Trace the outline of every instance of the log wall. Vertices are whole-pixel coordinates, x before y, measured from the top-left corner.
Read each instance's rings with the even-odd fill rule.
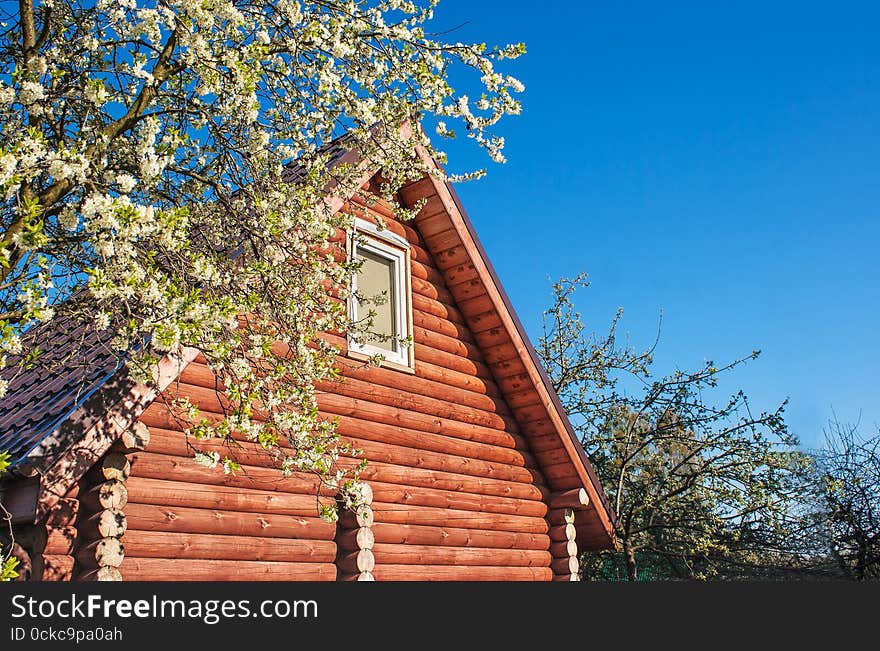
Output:
[[[244,468],[233,476],[194,464],[182,430],[159,399],[139,419],[152,432],[145,450],[129,454],[124,561],[118,566],[124,580],[176,579],[363,580],[549,580],[563,573],[555,565],[570,552],[550,551],[553,534],[547,482],[521,432],[518,421],[488,365],[483,345],[478,345],[424,240],[414,226],[391,220],[387,204],[352,209],[385,218],[389,229],[407,238],[411,246],[414,373],[371,367],[341,355],[344,381],[320,385],[319,408],[327,418],[338,418],[341,437],[366,453],[369,463],[361,478],[373,489],[369,514],[348,515],[333,525],[316,517],[316,500],[334,499],[334,495],[318,495],[316,481],[303,474],[284,479],[259,450],[245,441],[235,455]],[[208,416],[221,413],[223,400],[205,363],[197,358],[164,397],[186,396]],[[463,267],[460,283],[468,283],[468,270]]]

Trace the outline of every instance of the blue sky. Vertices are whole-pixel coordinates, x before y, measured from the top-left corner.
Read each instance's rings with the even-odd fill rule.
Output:
[[[662,309],[664,326],[654,368],[660,372],[695,367],[708,358],[720,362],[761,349],[762,357],[734,375],[725,389],[745,388],[757,408],[770,408],[789,397],[788,422],[806,445],[817,445],[832,408],[842,420],[880,423],[878,323],[880,319],[878,247],[880,237],[880,8],[874,3],[741,2],[726,8],[703,2],[550,3],[442,0],[434,22],[439,29],[464,25],[447,38],[502,43],[524,40],[530,52],[507,68],[526,84],[523,114],[503,123],[508,164],[490,167],[486,179],[461,185],[457,189],[527,330],[535,340],[551,293],[548,279],[588,270],[593,284],[580,295],[579,307],[592,325],[601,331],[620,305],[626,310],[622,326],[636,344],[650,344]],[[446,146],[453,171],[487,164],[473,146]]]

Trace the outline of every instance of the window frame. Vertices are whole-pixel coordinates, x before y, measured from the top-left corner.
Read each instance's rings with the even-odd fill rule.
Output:
[[[355,259],[360,248],[393,263],[394,300],[394,317],[396,328],[399,332],[394,335],[399,339],[411,337],[413,332],[412,313],[410,249],[409,241],[386,228],[381,228],[374,222],[361,218],[356,218],[348,239],[348,253],[351,259]],[[411,373],[415,373],[413,345],[398,345],[399,350],[395,352],[370,343],[358,343],[348,336],[348,356],[358,359],[367,359],[380,355],[384,358],[379,365]],[[353,322],[358,320],[358,302],[355,295],[357,288],[357,274],[352,277],[351,293],[348,304],[349,314]]]

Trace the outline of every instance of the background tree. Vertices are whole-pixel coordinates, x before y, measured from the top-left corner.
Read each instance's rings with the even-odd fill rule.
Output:
[[[586,558],[585,573],[596,578],[658,579],[754,576],[758,568],[791,564],[784,542],[789,531],[799,526],[789,507],[793,498],[801,492],[801,471],[809,460],[794,449],[797,441],[788,431],[783,418],[784,403],[773,411],[754,414],[742,390],[716,405],[710,399],[721,378],[759,353],[721,366],[709,361],[695,371],[676,371],[665,378],[652,375],[652,348],[641,352],[617,341],[618,313],[604,337],[588,332],[572,301],[575,290],[588,285],[584,276],[554,284],[554,304],[544,315],[544,333],[537,346],[553,383],[575,425],[611,502],[620,550]]]
[[[816,478],[818,510],[817,525],[828,545],[826,549],[842,578],[859,581],[880,579],[880,429],[872,437],[861,434],[857,425],[843,424],[834,417],[825,430],[825,447],[816,453]]]
[[[344,147],[382,165],[384,194],[391,198],[402,183],[432,170],[417,150],[444,161],[413,121],[417,116],[435,116],[439,136],[453,137],[456,123],[496,161],[502,161],[503,140],[490,131],[502,116],[520,111],[514,95],[523,85],[494,66],[525,51],[521,44],[491,49],[482,44],[448,43],[427,31],[437,1],[363,0],[25,0],[3,3],[0,32],[0,350],[0,366],[9,366],[0,380],[0,397],[17,371],[39,362],[40,350],[52,346],[34,326],[55,317],[113,331],[112,345],[134,375],[148,379],[156,359],[181,345],[198,347],[227,388],[231,406],[222,422],[207,421],[190,405],[179,406],[195,438],[226,437],[234,429],[265,446],[285,471],[312,471],[343,490],[350,485],[340,467],[333,425],[318,418],[313,383],[334,375],[335,350],[318,333],[352,329],[344,305],[353,266],[328,254],[338,229],[349,227],[349,216],[329,210],[331,199],[350,197],[362,172],[354,164],[327,167],[335,151],[326,146],[345,132]],[[482,91],[476,99],[455,91],[447,80],[454,69],[473,73]],[[197,451],[199,462],[235,470],[234,460]]]

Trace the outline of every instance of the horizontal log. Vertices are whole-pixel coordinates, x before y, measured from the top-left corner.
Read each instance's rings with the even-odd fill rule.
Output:
[[[477,362],[481,362],[485,364],[490,363],[485,359],[481,350],[476,344],[472,344],[419,326],[414,326],[412,336],[414,342],[463,357]]]
[[[91,512],[96,512],[101,510],[112,509],[122,510],[128,502],[128,491],[125,483],[119,480],[114,479],[100,483],[81,495],[80,500],[84,507]]]
[[[589,498],[586,489],[581,487],[575,489],[551,494],[549,500],[549,504],[552,509],[566,508],[579,509],[586,508],[589,504]]]
[[[415,565],[386,565],[378,564],[373,573],[378,581],[551,581],[553,576],[551,569],[543,567],[515,567],[469,566]]]
[[[575,540],[577,535],[577,531],[574,524],[567,524],[563,525],[558,525],[550,527],[549,534],[550,538],[555,542],[560,542],[570,540]]]
[[[576,575],[579,570],[579,563],[576,556],[571,556],[571,557],[555,559],[551,564],[551,568],[555,574],[564,575]]]
[[[365,400],[336,396],[332,393],[319,395],[319,404],[329,403],[327,409],[335,414],[342,413],[372,422],[395,424],[400,420],[397,409]],[[522,438],[491,428],[485,429],[456,421],[444,421],[445,434],[466,440],[474,440],[484,433],[487,443],[495,443],[504,447],[518,447],[523,451],[528,446]],[[205,365],[193,363],[184,370],[181,376],[182,387],[192,386],[201,388],[199,395],[202,409],[211,413],[219,413],[220,403],[214,388],[214,380],[209,368]],[[422,413],[409,411],[404,420],[415,422],[408,426],[421,431],[437,431],[439,419]],[[153,425],[168,429],[168,420],[155,421],[150,413],[144,420],[159,424]],[[417,374],[437,367],[430,364],[418,364]],[[483,380],[474,379],[474,383],[479,383],[479,390],[486,390],[486,384]],[[391,373],[386,369],[373,369],[385,373]],[[179,426],[170,425],[170,429],[179,429]],[[457,374],[464,378],[471,377],[464,374]],[[352,407],[352,402],[359,403]]]
[[[321,382],[316,385],[319,390],[363,400],[367,400],[390,407],[412,411],[469,424],[517,433],[519,429],[515,421],[511,416],[493,412],[483,408],[476,408],[459,403],[460,391],[447,387],[445,391],[439,391],[434,398],[404,390],[397,390],[352,378],[347,378],[342,382]],[[217,400],[194,391],[196,400],[205,400],[205,405],[213,405]]]
[[[312,540],[269,537],[180,533],[129,529],[123,539],[126,556],[142,558],[162,558],[224,560],[300,562],[315,563],[333,563],[338,549],[332,540]]]
[[[445,454],[427,452],[405,447],[342,437],[342,441],[350,443],[363,451],[364,457],[370,461],[368,473],[377,473],[380,461],[386,469],[393,464],[396,476],[405,475],[407,469],[424,473],[437,471],[457,477],[468,477],[467,483],[481,487],[490,485],[490,489],[476,491],[485,493],[493,489],[506,494],[511,491],[529,492],[526,486],[541,479],[536,471]],[[255,443],[237,440],[235,447],[230,448],[227,444],[216,440],[199,441],[200,449],[227,455],[244,465],[274,468],[278,463]],[[160,435],[158,428],[153,437],[151,452],[182,457],[190,452],[183,437],[171,435]],[[365,474],[364,479],[384,480],[377,474]],[[449,481],[455,478],[443,477]],[[345,465],[345,459],[339,465]]]
[[[467,326],[450,321],[442,317],[416,309],[413,307],[413,324],[432,332],[446,336],[455,338],[468,343],[475,344],[474,338]]]
[[[547,513],[546,503],[539,501],[502,497],[457,491],[446,491],[437,489],[373,482],[374,497],[376,501],[414,506],[423,506],[513,515],[545,517]]]
[[[577,544],[575,540],[564,540],[566,541],[553,542],[550,547],[550,552],[554,558],[565,558],[575,556],[577,556],[578,552]]]
[[[225,475],[222,470],[209,468],[196,463],[192,457],[182,457],[144,452],[133,455],[132,464],[135,476],[140,477],[214,485],[246,488],[314,496],[319,492],[329,497],[336,492],[321,487],[319,482],[314,476],[303,473],[295,473],[288,477],[282,477],[280,470],[253,466],[243,466],[241,470],[235,474]]]
[[[41,579],[43,581],[70,581],[72,577],[72,573],[75,561],[72,556],[68,555],[50,554],[43,554],[43,569]]]
[[[489,378],[469,373],[465,373],[452,368],[448,368],[419,359],[415,369],[415,376],[431,380],[452,387],[490,396],[499,400],[503,400],[503,395],[499,387]],[[510,413],[509,407],[504,413]]]
[[[415,358],[417,363],[422,361],[484,379],[492,378],[492,371],[483,361],[475,360],[415,342],[414,347]]]
[[[49,527],[43,553],[49,555],[71,555],[76,546],[79,536],[79,532],[76,527],[72,526],[66,527]]]
[[[577,574],[563,574],[561,575],[554,575],[553,581],[558,582],[577,582],[581,580]]]
[[[123,578],[121,573],[117,567],[103,566],[96,569],[87,570],[77,576],[76,580],[86,582],[121,582]]]
[[[434,546],[405,544],[383,544],[375,545],[373,551],[377,564],[384,565],[469,565],[507,567],[549,567],[553,557],[546,551],[540,550]]]
[[[526,452],[496,445],[492,445],[441,434],[436,434],[398,426],[374,422],[353,416],[337,415],[338,423],[337,430],[340,434],[387,444],[392,444],[427,451],[454,455],[519,467],[537,468],[536,461]]]
[[[376,522],[417,525],[440,525],[468,529],[545,534],[548,530],[547,521],[543,518],[506,515],[459,510],[405,505],[375,502]]]
[[[65,497],[57,500],[48,510],[43,523],[48,527],[64,527],[72,525],[76,522],[80,509],[81,504],[79,499],[75,497]]]
[[[467,322],[465,318],[455,306],[450,304],[444,303],[424,295],[413,293],[411,297],[414,309],[418,309],[424,313],[434,315],[461,326],[466,326]]]
[[[468,424],[452,419],[432,416],[411,410],[384,406],[372,402],[368,399],[361,399],[330,393],[323,393],[317,395],[317,401],[321,411],[336,415],[344,415],[374,422],[396,425],[416,430],[441,434],[451,437],[481,442],[487,444],[522,450],[529,449],[525,439],[508,431]]]
[[[361,528],[346,531],[339,529],[335,538],[337,547],[340,550],[353,551],[363,549],[372,549],[375,543],[375,538],[372,529],[368,528]]]
[[[455,305],[455,299],[445,287],[435,284],[427,280],[413,276],[411,279],[411,288],[413,293],[417,294],[451,305]]]
[[[143,504],[152,504],[172,507],[181,506],[210,509],[222,509],[230,511],[257,512],[297,516],[318,516],[320,504],[330,505],[334,502],[328,498],[321,498],[320,503],[318,496],[259,490],[227,486],[208,485],[190,482],[170,481],[133,476],[128,480],[127,485],[132,501]]]
[[[372,572],[375,567],[376,562],[372,551],[367,549],[361,549],[359,550],[343,554],[337,559],[336,564],[340,571],[349,574],[354,574],[364,572]]]
[[[552,525],[556,525],[573,524],[575,521],[575,513],[573,509],[569,508],[556,508],[550,510],[547,519]]]
[[[112,538],[108,537],[92,543],[81,549],[74,555],[82,567],[92,569],[106,566],[113,567],[118,567],[121,563],[124,557],[124,548],[122,542],[117,538]]]
[[[539,485],[479,477],[442,471],[400,466],[371,460],[361,474],[362,480],[424,487],[450,491],[459,491],[524,499],[541,500],[546,489]],[[341,460],[339,465],[345,465],[345,460]]]
[[[84,541],[94,541],[102,538],[123,536],[127,528],[127,517],[123,512],[115,509],[106,509],[96,513],[80,524],[79,528],[80,534],[80,539]]]
[[[553,476],[545,475],[548,485],[552,487],[555,490],[566,490],[576,488],[583,485],[583,479],[574,470],[574,466],[571,466],[572,470],[572,474],[563,476],[558,473],[553,473]]]
[[[544,484],[543,478],[537,470],[471,458],[450,452],[442,453],[411,447],[383,443],[358,437],[342,436],[340,440],[351,444],[356,448],[362,450],[362,456],[370,462],[382,462],[401,466],[469,475],[476,478],[486,478],[528,484],[535,483]]]
[[[545,550],[549,548],[550,540],[546,534],[504,532],[467,529],[439,526],[427,526],[400,524],[392,524],[377,522],[372,528],[376,543],[428,545],[459,547],[488,547],[495,548]]]
[[[125,581],[335,581],[337,573],[335,565],[328,563],[278,562],[261,561],[187,559],[167,558],[137,558],[127,557],[120,568]]]
[[[432,416],[458,421],[462,423],[518,433],[518,427],[511,416],[460,404],[460,391],[447,387],[445,391],[438,392],[436,398],[418,394],[407,389],[399,390],[350,377],[342,381],[325,381],[317,383],[316,387],[319,391],[368,401],[396,409],[404,409]],[[228,402],[214,389],[181,382],[174,386],[179,395],[187,397],[192,403],[201,409],[211,412],[221,414],[229,407]],[[403,376],[413,378],[410,374]]]
[[[203,509],[184,507],[167,507],[129,502],[126,511],[129,526],[134,529],[150,531],[165,531],[178,533],[207,534],[226,534],[230,535],[309,539],[310,540],[332,540],[335,530],[335,523],[330,523],[323,519],[263,513],[249,513],[212,509]]]

